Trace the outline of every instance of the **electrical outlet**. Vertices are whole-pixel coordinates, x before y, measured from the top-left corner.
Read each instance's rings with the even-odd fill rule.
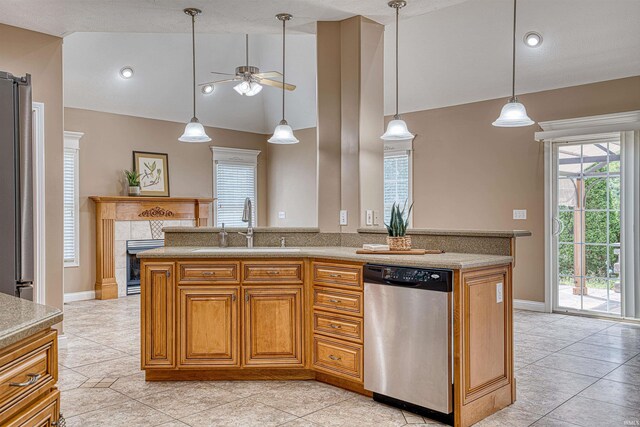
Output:
[[[503,284],[504,283],[500,282],[496,284],[496,302],[498,303],[502,303],[503,301]]]
[[[373,213],[373,224],[376,225],[380,225],[380,213],[378,210],[374,210]]]
[[[348,225],[348,214],[347,210],[340,210],[339,224],[342,226],[344,226]]]
[[[366,210],[366,225],[368,226],[372,226],[373,224],[373,211],[371,210]]]
[[[527,218],[527,210],[525,209],[521,210],[515,209],[513,211],[513,219],[516,220],[526,220]]]
[[[278,218],[281,219],[286,219],[286,212],[284,211],[279,211],[278,214]]]

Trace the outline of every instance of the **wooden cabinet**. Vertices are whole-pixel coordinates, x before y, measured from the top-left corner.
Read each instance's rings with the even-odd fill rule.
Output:
[[[243,263],[243,284],[286,284],[303,285],[303,262],[299,261],[252,261]]]
[[[321,311],[315,311],[313,314],[313,328],[314,332],[340,339],[347,339],[362,343],[363,341],[363,319],[349,316],[345,316],[329,313],[325,313]]]
[[[362,290],[362,266],[331,263],[315,262],[313,264],[313,280],[315,284],[329,286],[346,288],[347,289],[354,289]]]
[[[239,366],[239,321],[238,312],[240,287],[228,288],[209,287],[205,288],[184,288],[180,287],[179,292],[178,318],[179,322],[179,366]]]
[[[141,339],[142,353],[144,357],[142,362],[143,368],[156,367],[174,367],[176,363],[175,356],[175,268],[173,262],[146,262],[142,264],[141,283],[141,313],[142,319],[141,326],[142,330]]]
[[[240,283],[239,273],[240,263],[236,262],[201,261],[199,262],[178,262],[179,279],[178,283],[182,285],[205,284],[213,284],[234,285]]]
[[[332,339],[316,335],[313,344],[313,364],[315,369],[326,372],[330,374],[345,378],[350,380],[363,381],[363,346],[358,344],[349,343],[345,341]]]
[[[60,405],[60,392],[55,388],[33,405],[1,425],[5,427],[52,427],[65,424],[58,424],[61,420]]]
[[[363,305],[364,303],[363,292],[356,292],[337,290],[314,286],[313,293],[313,299],[314,309],[320,309],[339,313],[350,314],[356,316],[362,317],[364,310]]]
[[[244,366],[302,366],[304,362],[303,358],[302,315],[302,301],[303,291],[302,287],[281,287],[266,289],[255,287],[244,288]]]

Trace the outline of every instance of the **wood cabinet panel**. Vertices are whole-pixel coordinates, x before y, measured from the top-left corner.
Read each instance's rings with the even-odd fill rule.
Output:
[[[181,288],[179,290],[179,310],[178,314],[180,335],[179,360],[179,366],[239,366],[239,329],[238,306],[239,287],[233,288]]]
[[[243,275],[242,280],[244,284],[303,284],[303,261],[252,261],[243,263]]]
[[[313,315],[313,328],[315,333],[318,333],[331,336],[340,339],[344,339],[353,340],[362,343],[363,341],[363,319],[359,318],[315,311]]]
[[[50,390],[55,385],[58,375],[57,346],[57,332],[53,330],[26,339],[3,351],[0,355],[0,414],[7,417],[21,410],[40,396]]]
[[[60,419],[60,393],[57,389],[53,389],[52,391],[44,396],[40,400],[23,412],[8,420],[6,424],[1,425],[5,427],[52,427],[57,426]]]
[[[314,286],[313,291],[313,299],[314,309],[320,309],[340,313],[345,313],[357,316],[362,317],[363,313],[363,292],[352,292],[344,290],[338,290]]]
[[[359,382],[363,381],[363,346],[359,344],[354,344],[315,335],[313,345],[313,365],[315,369],[345,378]]]
[[[342,264],[327,263],[313,262],[313,279],[314,283],[329,286],[340,287],[350,289],[363,289],[362,276],[362,267],[358,266]]]
[[[175,355],[175,270],[173,262],[149,262],[143,263],[141,276],[142,328],[141,345],[144,356],[143,363],[143,368],[164,367],[174,367],[176,362]]]
[[[244,366],[300,366],[304,364],[303,353],[303,339],[302,332],[303,324],[302,313],[303,291],[302,287],[281,287],[269,289],[257,288],[243,288],[245,304],[244,309]]]
[[[240,262],[218,262],[204,261],[202,262],[178,262],[179,280],[179,284],[189,285],[196,284],[214,284],[218,283],[226,285],[231,284],[240,284],[239,274]]]

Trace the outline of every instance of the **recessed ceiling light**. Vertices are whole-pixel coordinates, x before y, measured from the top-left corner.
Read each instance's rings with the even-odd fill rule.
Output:
[[[119,72],[120,77],[124,79],[129,79],[133,77],[134,72],[133,68],[129,66],[124,66],[126,67],[121,68]]]
[[[538,33],[532,31],[527,33],[524,37],[524,41],[527,46],[532,48],[537,47],[541,45],[543,40],[542,36]]]
[[[214,86],[210,84],[205,84],[207,85],[203,85],[201,90],[203,94],[208,95],[214,92]]]

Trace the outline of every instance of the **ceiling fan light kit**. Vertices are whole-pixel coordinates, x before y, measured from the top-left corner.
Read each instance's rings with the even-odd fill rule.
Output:
[[[294,136],[292,127],[287,122],[285,118],[285,97],[286,83],[285,76],[286,40],[286,22],[292,19],[292,15],[286,13],[276,14],[276,18],[282,22],[282,78],[283,82],[282,89],[282,119],[275,129],[272,137],[268,139],[268,142],[274,144],[295,144],[300,141]]]
[[[196,111],[196,75],[195,77],[196,63],[195,36],[195,16],[201,14],[201,10],[194,8],[184,8],[184,13],[191,16],[192,30],[192,59],[193,105],[193,116],[189,123],[186,125],[184,133],[179,137],[178,141],[185,143],[203,143],[210,142],[211,138],[207,135],[203,126],[197,118]]]
[[[514,0],[513,5],[513,28],[512,51],[512,94],[507,104],[505,104],[501,110],[500,116],[492,123],[493,126],[500,127],[519,127],[528,126],[536,123],[528,117],[525,106],[519,102],[515,94],[516,57],[516,22],[517,0]]]
[[[396,47],[395,52],[396,56],[395,61],[395,67],[396,71],[395,75],[396,91],[396,109],[394,119],[389,122],[385,133],[381,137],[382,140],[387,141],[395,141],[413,139],[414,135],[410,133],[405,121],[400,118],[399,111],[399,83],[398,49],[399,19],[399,10],[407,5],[406,0],[392,0],[388,2],[388,6],[395,9],[396,15],[395,19],[396,27]]]

